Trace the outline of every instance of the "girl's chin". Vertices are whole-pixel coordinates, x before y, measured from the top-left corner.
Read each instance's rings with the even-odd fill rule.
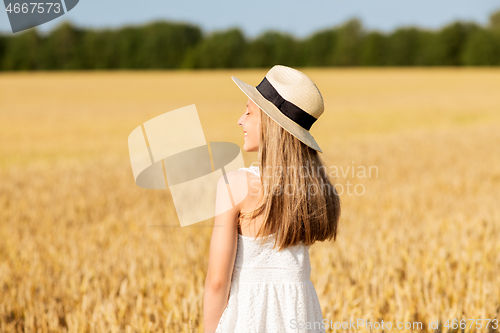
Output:
[[[250,147],[250,148],[245,145],[244,144],[243,149],[244,151],[249,152],[255,152],[257,151],[257,147]]]

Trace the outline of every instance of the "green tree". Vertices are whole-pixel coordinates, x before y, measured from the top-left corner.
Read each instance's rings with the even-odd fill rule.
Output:
[[[4,53],[2,61],[2,68],[9,71],[18,70],[35,70],[40,68],[39,56],[42,45],[42,40],[35,27],[13,37],[6,38],[4,47]]]
[[[419,30],[417,37],[417,45],[414,57],[413,65],[418,66],[433,66],[442,65],[442,54],[440,46],[440,42],[436,31],[428,30]]]
[[[493,32],[483,29],[478,29],[470,35],[466,43],[463,55],[463,61],[464,65],[473,66],[492,66],[500,64],[500,45],[499,40]]]
[[[243,67],[244,62],[243,58],[246,51],[246,41],[244,36],[240,29],[236,28],[233,28],[226,31],[219,31],[211,34],[187,54],[186,58],[182,65],[185,68],[232,68]]]
[[[139,50],[141,46],[143,36],[141,34],[139,28],[131,26],[127,26],[117,31],[113,35],[114,41],[112,41],[116,50],[117,54],[116,63],[116,68],[125,69],[139,69],[143,68],[143,63],[139,56]]]
[[[338,36],[338,31],[334,27],[329,29],[323,30],[315,33],[304,41],[301,44],[303,59],[302,61],[305,66],[318,66],[325,67],[334,65],[334,52]]]
[[[462,56],[466,42],[470,34],[479,28],[479,26],[473,23],[454,22],[442,28],[437,34],[437,40],[438,42],[436,46],[439,58],[438,63],[445,66],[458,66],[462,65]]]
[[[3,36],[0,33],[0,71],[3,69],[2,64],[2,59],[4,59],[7,43],[8,40],[7,37]]]
[[[387,46],[388,42],[386,36],[379,32],[375,31],[367,34],[366,38],[362,42],[360,54],[360,65],[367,66],[382,66],[386,65],[388,61]]]
[[[275,64],[295,66],[455,66],[500,65],[500,10],[491,15],[488,27],[483,27],[471,22],[454,22],[438,30],[429,30],[412,27],[402,27],[387,35],[377,31],[365,32],[359,19],[353,18],[339,26],[319,31],[304,39],[296,39],[292,35],[275,31],[266,31],[253,40],[247,41],[240,29],[235,28],[204,35],[198,26],[182,23],[156,21],[144,26],[128,26],[118,29],[93,30],[77,28],[65,21],[46,37],[39,35],[35,28],[10,37],[0,35],[0,70],[77,69],[148,69],[269,67]]]
[[[290,35],[272,31],[268,31],[258,37],[249,43],[246,49],[244,60],[245,67],[269,67],[275,64],[280,64],[290,66],[296,66],[299,61],[299,46],[295,39]]]
[[[496,44],[499,45],[500,43],[500,10],[499,10],[495,12],[490,16],[490,18],[488,28],[490,29],[494,36],[497,42]]]
[[[410,66],[415,65],[420,44],[419,35],[419,30],[414,27],[404,27],[396,30],[396,31],[389,35],[388,42],[388,65],[393,66]]]
[[[119,62],[118,63],[119,55],[116,40],[116,32],[109,30],[86,30],[82,38],[82,51],[83,61],[82,68],[87,69],[97,69],[101,70],[108,69],[114,69],[118,68]]]
[[[491,15],[489,19],[489,28],[495,33],[499,35],[500,35],[500,10],[498,10]]]
[[[41,69],[82,69],[83,65],[83,57],[81,45],[83,30],[77,28],[68,22],[64,22],[50,33],[50,34],[44,41],[42,51],[40,55]]]
[[[137,50],[137,58],[141,68],[155,68],[159,69],[176,68],[182,61],[185,56],[187,51],[192,48],[200,42],[202,38],[201,30],[197,27],[191,25],[170,23],[166,22],[155,22],[139,29],[141,37],[139,47]]]
[[[339,28],[337,34],[337,41],[335,47],[333,58],[333,64],[339,66],[355,66],[359,64],[359,56],[364,35],[361,20],[354,18],[349,20],[340,27]]]

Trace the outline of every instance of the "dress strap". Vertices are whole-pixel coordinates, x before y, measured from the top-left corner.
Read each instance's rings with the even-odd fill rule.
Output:
[[[259,166],[251,166],[247,168],[245,167],[246,168],[241,168],[238,170],[245,170],[250,172],[259,177],[260,177],[260,171],[258,167]]]

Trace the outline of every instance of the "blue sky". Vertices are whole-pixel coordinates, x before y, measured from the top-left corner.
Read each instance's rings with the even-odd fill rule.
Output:
[[[496,0],[321,0],[255,0],[251,1],[223,0],[198,1],[192,0],[171,1],[165,0],[80,0],[79,4],[69,13],[38,28],[42,31],[48,31],[65,20],[69,20],[78,26],[98,28],[143,24],[155,20],[170,20],[194,23],[207,32],[235,27],[240,27],[246,36],[254,37],[266,30],[276,30],[290,33],[298,37],[305,37],[318,30],[338,25],[353,17],[357,17],[361,19],[366,29],[388,32],[399,26],[417,26],[430,29],[437,29],[455,20],[472,21],[482,24],[486,24],[491,13],[496,10],[500,10],[500,1]],[[6,12],[0,10],[0,32],[11,33]]]

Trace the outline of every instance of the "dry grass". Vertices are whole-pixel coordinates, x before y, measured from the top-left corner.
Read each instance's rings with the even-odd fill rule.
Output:
[[[208,141],[231,141],[242,145],[242,134],[236,123],[247,100],[230,78],[232,74],[256,86],[266,71],[205,71],[201,72],[75,73],[0,74],[0,332],[202,332],[202,299],[211,230],[210,221],[180,229],[168,191],[143,190],[135,185],[128,157],[127,137],[131,130],[143,122],[165,112],[195,103]],[[327,110],[311,131],[318,140],[330,167],[377,166],[379,177],[363,178],[350,175],[337,179],[338,185],[363,184],[364,196],[342,194],[343,211],[338,242],[316,244],[311,248],[312,280],[316,287],[325,318],[337,322],[361,319],[394,323],[420,320],[426,333],[429,320],[500,318],[500,205],[500,69],[411,69],[335,70],[305,69],[323,92]],[[243,154],[248,165],[256,160],[256,154]]]

